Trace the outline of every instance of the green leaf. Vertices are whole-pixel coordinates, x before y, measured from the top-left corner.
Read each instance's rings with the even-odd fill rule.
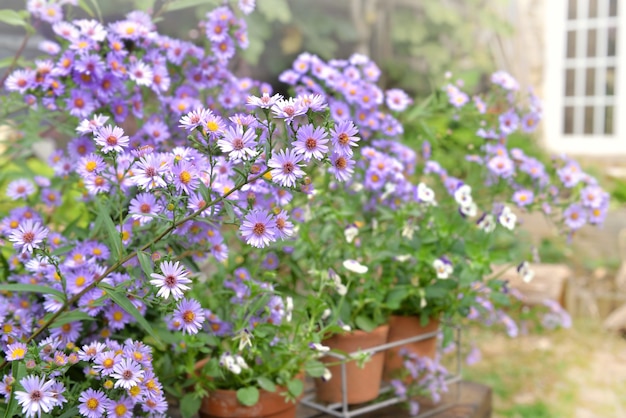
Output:
[[[269,392],[275,392],[276,390],[276,386],[270,379],[263,377],[259,377],[258,379],[257,377],[257,382],[261,388]]]
[[[357,316],[356,320],[355,318],[355,323],[358,328],[366,332],[369,332],[375,329],[376,325],[373,321],[373,320],[365,316]]]
[[[315,360],[309,360],[305,365],[305,371],[309,376],[314,377],[319,377],[323,376],[326,367],[325,366],[322,362]]]
[[[401,303],[408,295],[407,289],[403,287],[399,286],[389,291],[388,296],[387,294],[386,301],[387,307],[391,310],[396,310],[400,309]]]
[[[183,9],[190,8],[198,6],[204,6],[208,5],[213,6],[217,6],[218,2],[214,0],[179,0],[173,2],[167,6],[166,10],[169,11],[181,10]]]
[[[13,283],[7,284],[0,284],[0,291],[23,292],[28,292],[44,294],[50,294],[55,296],[61,301],[65,301],[65,297],[64,293],[58,290],[45,286],[31,284]]]
[[[147,278],[150,278],[152,273],[154,272],[150,255],[144,251],[140,251],[137,253],[137,257],[143,271],[146,275]]]
[[[50,326],[52,328],[56,328],[60,327],[65,324],[77,321],[93,321],[96,319],[83,312],[79,311],[66,311],[59,316]]]
[[[79,407],[77,406],[73,406],[75,407],[72,407],[66,411],[61,415],[56,418],[73,418],[77,416],[79,416]]]
[[[288,23],[292,18],[291,12],[288,4],[286,0],[262,0],[257,3],[257,10],[267,18],[267,20],[271,22],[276,21],[283,23]]]
[[[153,337],[157,346],[161,350],[165,350],[164,345],[157,334],[148,322],[132,303],[124,293],[106,284],[101,283],[99,287],[105,291],[110,298],[135,319],[140,326],[151,336]]]
[[[25,18],[20,15],[17,11],[8,9],[2,9],[0,12],[0,21],[9,25],[16,26],[27,26],[28,24]]]
[[[240,403],[246,406],[254,406],[258,402],[259,398],[259,390],[255,387],[250,387],[240,388],[236,393],[237,398]]]
[[[79,0],[78,4],[80,5],[78,6],[90,16],[88,17],[95,18],[95,14],[93,11],[86,2],[86,0]]]
[[[116,257],[121,258],[123,255],[123,247],[121,238],[120,233],[116,228],[109,214],[109,210],[108,206],[104,205],[99,205],[98,210],[98,217],[99,223],[104,229],[104,233],[112,251]]]
[[[183,418],[190,418],[195,415],[199,411],[201,404],[201,399],[193,393],[189,393],[184,395],[180,401],[180,411]]]
[[[304,386],[303,381],[300,379],[294,379],[287,382],[287,388],[290,394],[297,398],[298,397],[302,394]]]
[[[14,389],[17,385],[26,373],[26,371],[22,361],[13,361],[12,364],[12,376],[14,380]],[[12,390],[10,398],[8,402],[4,417],[6,418],[10,418],[15,416],[19,405],[15,398],[15,394],[16,390]]]

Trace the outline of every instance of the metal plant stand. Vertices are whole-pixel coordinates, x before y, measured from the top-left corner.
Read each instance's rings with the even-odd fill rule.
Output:
[[[346,418],[356,417],[368,413],[386,408],[399,403],[407,401],[406,398],[396,396],[389,398],[381,399],[381,395],[392,391],[392,387],[388,384],[382,386],[377,400],[371,402],[365,405],[350,406],[347,402],[347,393],[346,362],[344,361],[340,364],[341,370],[342,402],[327,404],[323,404],[316,401],[314,389],[307,391],[301,402],[303,405],[313,409],[335,417]],[[370,355],[409,343],[423,340],[437,336],[438,331],[434,331],[429,333],[377,346],[366,350],[362,350],[357,353],[369,353]],[[455,337],[456,349],[455,353],[456,359],[455,372],[445,380],[448,387],[461,381],[461,328],[457,326],[453,326],[455,333]],[[443,411],[455,405],[455,402],[449,402],[419,414],[415,418],[425,418]],[[347,360],[347,356],[335,353],[328,353],[326,354],[341,360]],[[460,391],[456,392],[456,401],[458,401]],[[358,352],[348,354],[351,357]],[[309,417],[319,416],[319,414]]]

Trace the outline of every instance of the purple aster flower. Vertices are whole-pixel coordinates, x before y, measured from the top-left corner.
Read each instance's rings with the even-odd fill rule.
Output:
[[[235,52],[235,45],[231,37],[225,37],[225,38],[215,43],[213,43],[211,48],[213,52],[220,62],[224,62],[228,61],[234,56]]]
[[[513,109],[511,109],[499,116],[500,131],[504,134],[508,135],[514,132],[517,128],[519,124],[519,118]]]
[[[141,193],[131,200],[130,205],[129,212],[133,219],[135,219],[139,221],[141,225],[149,223],[161,212],[162,208],[153,194],[147,193]]]
[[[272,111],[277,118],[285,119],[286,122],[290,122],[296,117],[305,114],[307,109],[301,105],[300,101],[292,98],[287,99],[281,99],[276,102],[271,108]]]
[[[526,189],[522,189],[515,192],[512,199],[519,207],[527,206],[533,203],[534,199],[534,193],[530,190]]]
[[[183,297],[183,292],[190,288],[186,285],[192,282],[191,280],[187,278],[188,273],[178,261],[174,263],[169,261],[165,261],[160,264],[162,274],[152,273],[151,276],[154,280],[150,280],[151,284],[159,288],[157,295],[166,299],[168,299],[171,293],[172,297],[177,300]]]
[[[79,406],[79,411],[81,415],[87,418],[99,418],[105,416],[105,406],[108,404],[109,400],[103,392],[89,388],[81,393],[78,401],[82,403]]]
[[[500,86],[506,90],[518,90],[519,86],[518,82],[508,73],[505,71],[501,70],[492,74],[491,78],[491,82],[495,84]]]
[[[180,160],[172,169],[172,173],[173,181],[177,191],[181,191],[188,195],[199,186],[200,179],[197,167],[193,164],[185,160]]]
[[[284,187],[294,187],[298,179],[303,177],[305,173],[298,164],[303,158],[301,155],[297,155],[293,149],[283,149],[274,154],[268,162],[268,167],[273,169],[271,171],[272,180]]]
[[[158,187],[166,187],[167,184],[163,178],[163,176],[168,170],[168,165],[160,155],[156,154],[149,154],[139,159],[141,160],[134,165],[133,170],[134,175],[131,179],[140,189],[151,190]]]
[[[558,174],[565,187],[571,188],[577,185],[581,180],[583,176],[583,173],[579,165],[575,161],[571,161],[566,165],[557,170],[557,174]]]
[[[260,98],[252,95],[247,97],[246,102],[247,105],[261,108],[268,109],[275,105],[278,101],[284,99],[280,94],[276,94],[271,96],[267,93],[263,93]]]
[[[7,187],[6,194],[10,199],[15,200],[22,199],[26,199],[36,191],[35,187],[32,182],[26,179],[18,179],[11,182]]]
[[[210,247],[210,251],[217,261],[222,262],[228,260],[228,247],[225,243],[222,237],[213,237],[209,239]]]
[[[292,236],[294,231],[294,227],[292,222],[289,219],[287,212],[281,210],[275,217],[277,231],[281,239],[284,239]]]
[[[300,127],[296,135],[297,139],[293,144],[294,152],[299,155],[302,155],[304,161],[309,161],[312,157],[320,160],[324,158],[324,154],[328,152],[328,147],[325,145],[329,142],[325,130],[321,127],[316,127],[312,124],[308,124]]]
[[[581,198],[583,206],[593,208],[598,208],[602,206],[604,202],[608,199],[608,194],[602,190],[599,186],[591,185],[581,190]]]
[[[48,413],[53,409],[57,402],[50,389],[55,382],[52,380],[45,381],[43,377],[29,375],[20,380],[20,384],[25,391],[16,391],[15,396],[19,404],[22,408],[22,413],[26,418],[37,416],[41,416],[41,412]]]
[[[21,94],[23,94],[29,89],[34,87],[35,83],[35,72],[30,69],[22,69],[12,72],[11,74],[7,79],[5,83],[5,88],[9,91],[17,91]]]
[[[192,111],[181,117],[179,121],[179,127],[185,129],[189,132],[200,126],[204,126],[208,120],[209,116],[213,113],[209,110],[204,108],[200,108]]]
[[[354,172],[355,161],[349,156],[340,153],[334,152],[333,153],[330,158],[331,162],[331,166],[328,171],[335,175],[337,180],[343,182],[349,180]]]
[[[132,386],[137,386],[144,376],[144,371],[141,367],[141,365],[131,358],[124,358],[113,367],[113,372],[109,377],[116,379],[114,387],[116,388],[120,387],[129,390]]]
[[[405,397],[407,393],[407,389],[406,385],[400,380],[398,379],[394,379],[390,381],[390,383],[396,396],[401,397]]]
[[[151,86],[153,82],[153,76],[154,74],[151,67],[141,61],[137,61],[129,67],[128,72],[129,78],[133,81],[138,85],[143,86]]]
[[[271,242],[276,241],[276,236],[280,234],[277,229],[276,222],[270,214],[263,210],[258,209],[250,212],[245,217],[240,227],[240,231],[247,244],[251,245],[258,248],[262,248],[266,246]]]
[[[271,252],[266,255],[261,264],[264,269],[269,270],[275,270],[278,268],[279,262],[278,256],[273,252]]]
[[[571,230],[576,230],[582,227],[586,222],[586,213],[584,209],[581,205],[577,204],[573,204],[566,208],[563,214],[565,223]]]
[[[32,253],[34,248],[39,248],[39,244],[48,236],[48,230],[38,222],[32,219],[28,219],[21,223],[17,229],[12,231],[9,240],[14,243],[14,247],[24,253]]]
[[[42,202],[47,206],[51,207],[55,207],[60,205],[62,199],[60,191],[51,189],[50,188],[46,188],[41,191],[41,198]]]
[[[12,344],[9,344],[6,348],[6,355],[5,357],[7,361],[12,362],[10,361],[20,360],[24,358],[27,352],[27,348],[26,344],[20,342],[16,342]]]
[[[608,205],[609,207],[608,200],[605,203],[598,207],[592,208],[589,211],[589,223],[594,225],[598,225],[603,223],[607,215],[608,211]]]
[[[530,112],[523,116],[521,123],[521,128],[523,132],[530,133],[535,131],[538,124],[540,120],[540,115],[536,112]]]
[[[94,139],[97,145],[102,146],[101,151],[106,154],[112,151],[117,152],[122,152],[129,144],[129,137],[124,134],[124,130],[118,126],[107,125],[97,130]]]
[[[331,137],[335,152],[341,153],[349,157],[353,156],[353,151],[351,147],[356,147],[359,140],[359,138],[355,136],[358,132],[358,129],[356,128],[351,120],[345,120],[338,123],[331,131]]]
[[[254,130],[249,129],[244,132],[242,125],[236,125],[228,128],[224,133],[224,137],[217,142],[217,144],[223,152],[228,153],[230,160],[246,160],[254,156],[256,152],[254,147],[257,145]]]
[[[66,98],[66,105],[69,110],[71,115],[81,118],[85,118],[89,116],[95,109],[95,104],[92,97],[87,89],[72,89],[70,93],[70,97]]]
[[[503,155],[496,155],[488,161],[487,165],[491,172],[502,178],[508,178],[513,174],[514,170],[514,164],[512,160],[508,157]]]
[[[94,278],[94,273],[86,267],[80,267],[66,274],[67,291],[72,294],[78,294],[93,282]]]
[[[132,418],[135,416],[133,412],[133,408],[134,404],[132,399],[127,396],[123,396],[117,400],[109,399],[105,407],[107,412],[107,417],[124,418]]]
[[[114,366],[121,360],[121,356],[117,354],[113,351],[105,351],[96,355],[94,362],[94,370],[100,373],[101,375],[106,376],[110,375],[113,371]]]
[[[331,115],[336,122],[348,120],[350,117],[350,108],[345,102],[333,100],[330,104]]]
[[[401,89],[391,89],[386,92],[386,103],[389,108],[394,111],[402,112],[412,103],[412,99]]]
[[[179,323],[178,329],[183,331],[183,333],[196,334],[205,320],[204,310],[202,308],[199,302],[193,299],[183,299],[178,304],[173,315],[173,320]]]

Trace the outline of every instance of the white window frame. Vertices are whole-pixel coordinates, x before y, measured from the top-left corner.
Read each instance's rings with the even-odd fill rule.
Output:
[[[615,57],[606,57],[606,51],[596,49],[596,58],[582,58],[587,63],[595,60],[601,67],[605,67],[613,61],[615,68],[614,97],[579,98],[565,98],[565,69],[566,59],[567,38],[566,34],[569,29],[585,28],[588,22],[579,20],[567,21],[568,0],[545,0],[545,31],[544,104],[544,142],[549,151],[588,156],[611,156],[617,154],[626,154],[626,1],[618,0],[617,17],[593,18],[599,21],[611,21],[616,23],[617,31]],[[603,133],[585,134],[564,134],[564,108],[569,103],[606,105],[614,104],[613,115],[614,125],[612,136]],[[574,132],[580,132],[584,123],[584,108],[575,108],[574,123]],[[586,30],[582,40],[577,33],[576,44],[576,57],[585,56],[587,47]],[[577,66],[576,71],[575,96],[584,96],[585,82],[577,73],[585,70]],[[577,0],[577,17],[583,13],[587,15],[589,0]],[[602,113],[596,111],[594,115],[594,130],[603,125]],[[596,78],[594,92],[604,88],[605,76]],[[597,31],[599,38],[596,45],[607,45],[605,31]],[[607,16],[608,12],[603,15],[600,9],[597,16]],[[601,9],[603,2],[598,2]]]

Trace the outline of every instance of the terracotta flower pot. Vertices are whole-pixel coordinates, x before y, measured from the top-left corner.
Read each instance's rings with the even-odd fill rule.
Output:
[[[385,380],[389,380],[395,377],[400,370],[404,369],[404,358],[399,354],[401,350],[405,349],[421,357],[428,357],[434,360],[437,349],[437,339],[436,335],[425,339],[405,344],[386,350],[384,374]],[[425,326],[421,325],[420,318],[416,316],[391,316],[389,323],[389,332],[387,342],[393,342],[437,331],[439,328],[440,322],[439,318],[431,318]]]
[[[235,390],[220,390],[219,389],[210,393],[210,395],[202,400],[201,407],[199,413],[200,418],[296,418],[296,403],[290,402],[285,400],[284,396],[280,394],[281,390],[274,392],[268,392],[264,390],[260,390],[260,394],[259,401],[253,406],[249,407],[241,404],[237,399]]]
[[[357,404],[366,402],[376,399],[379,393],[384,363],[384,352],[379,352],[371,356],[370,360],[364,364],[363,368],[358,367],[357,362],[353,360],[346,363],[347,404]],[[386,342],[389,326],[383,325],[368,333],[358,330],[348,333],[334,336],[324,341],[323,344],[335,349],[350,353],[382,345]],[[342,402],[342,377],[340,365],[329,366],[333,378],[326,382],[316,378],[316,387],[317,399],[322,402],[333,403]],[[321,359],[324,363],[337,362],[338,358],[326,356]]]

